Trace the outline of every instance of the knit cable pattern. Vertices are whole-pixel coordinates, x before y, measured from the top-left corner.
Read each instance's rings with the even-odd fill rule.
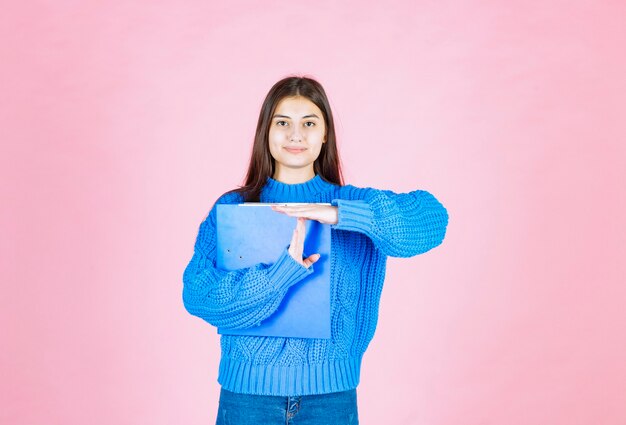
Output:
[[[443,242],[448,222],[448,212],[433,195],[423,190],[401,193],[377,189],[334,185],[317,176],[301,184],[285,184],[269,178],[261,196],[261,202],[326,202],[338,207],[338,223],[331,226],[331,339],[310,339],[225,335],[221,336],[221,357],[218,381],[225,389],[241,393],[290,396],[316,394],[352,389],[358,385],[362,357],[374,335],[378,318],[378,309],[385,273],[387,256],[408,257],[427,252]],[[199,228],[192,257],[183,274],[183,303],[188,312],[217,327],[242,328],[256,326],[275,311],[290,287],[314,271],[314,264],[307,269],[291,258],[286,248],[274,264],[259,264],[245,269],[226,271],[216,268],[215,205],[221,203],[241,203],[241,197],[236,194],[226,194],[219,198]]]

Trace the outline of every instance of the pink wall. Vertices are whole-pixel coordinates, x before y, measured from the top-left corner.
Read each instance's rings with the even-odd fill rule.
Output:
[[[185,312],[181,299],[182,273],[191,256],[197,228],[218,195],[242,182],[260,103],[274,81],[294,72],[316,76],[327,89],[335,114],[348,183],[405,191],[420,188],[433,192],[449,210],[450,224],[444,245],[416,258],[390,260],[377,333],[365,357],[359,394],[361,424],[395,423],[429,425],[616,425],[626,423],[626,285],[625,246],[626,118],[625,1],[509,2],[298,2],[114,1],[104,2],[37,1],[6,6],[0,19],[0,117],[1,275],[0,424],[211,424],[217,407],[219,344],[214,328]]]

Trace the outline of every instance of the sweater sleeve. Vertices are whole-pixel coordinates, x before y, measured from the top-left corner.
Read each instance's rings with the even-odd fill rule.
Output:
[[[251,267],[228,271],[216,267],[216,241],[215,222],[216,210],[214,205],[208,216],[200,225],[194,248],[194,253],[183,274],[183,303],[188,312],[203,319],[214,326],[235,329],[254,327],[258,325],[276,311],[289,288],[313,272],[313,266],[305,267],[292,258],[287,246],[273,265],[260,263]]]
[[[388,256],[399,257],[411,257],[426,252],[442,243],[448,223],[448,214],[446,208],[429,192],[422,190],[417,190],[406,193],[397,193],[387,190],[380,190],[372,188],[357,188],[353,186],[345,186],[344,199],[333,199],[331,204],[338,207],[338,223],[330,227],[337,229],[360,232],[368,236],[382,253]]]

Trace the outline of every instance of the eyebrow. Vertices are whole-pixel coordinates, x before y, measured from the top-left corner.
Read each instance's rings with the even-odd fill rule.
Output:
[[[279,114],[275,114],[272,118],[287,118],[291,119],[291,117],[284,115]],[[315,114],[311,114],[301,117],[304,118],[320,118]]]

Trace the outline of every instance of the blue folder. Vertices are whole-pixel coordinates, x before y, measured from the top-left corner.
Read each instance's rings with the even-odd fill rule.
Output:
[[[260,326],[243,329],[234,329],[218,328],[220,334],[330,339],[330,259],[331,247],[330,226],[313,220],[305,220],[304,258],[319,252],[320,258],[312,265],[314,272],[290,288],[276,312],[262,322]],[[217,204],[217,267],[223,270],[233,270],[250,267],[259,263],[272,264],[277,260],[290,243],[298,219],[272,210],[269,204],[249,203],[251,204]]]

